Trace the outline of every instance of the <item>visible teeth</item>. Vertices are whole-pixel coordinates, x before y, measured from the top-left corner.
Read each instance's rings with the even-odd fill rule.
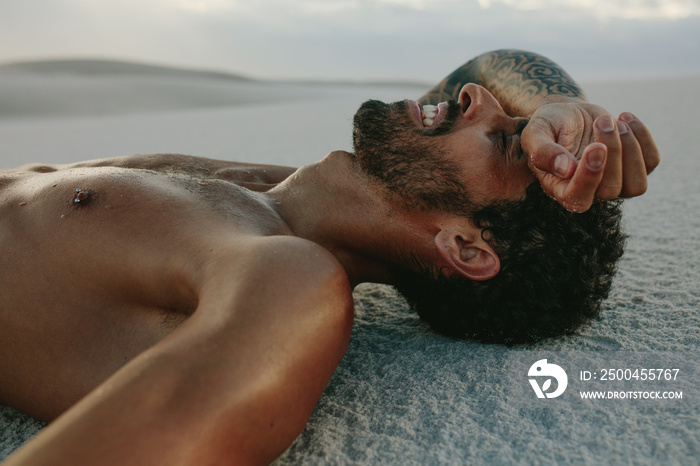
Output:
[[[432,126],[434,118],[437,114],[437,107],[432,105],[426,105],[422,107],[422,111],[423,123],[426,128]]]

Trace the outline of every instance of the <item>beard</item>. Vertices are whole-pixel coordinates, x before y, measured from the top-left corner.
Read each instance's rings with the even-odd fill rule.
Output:
[[[466,188],[461,182],[457,165],[451,161],[440,147],[438,136],[448,133],[456,122],[460,112],[460,105],[454,101],[449,102],[448,113],[438,126],[428,131],[419,130],[409,112],[407,100],[389,104],[375,100],[371,100],[362,104],[354,116],[353,131],[353,144],[356,158],[362,171],[372,178],[379,180],[391,196],[400,201],[405,207],[428,212],[445,212],[460,215],[470,212],[473,206],[469,199]]]

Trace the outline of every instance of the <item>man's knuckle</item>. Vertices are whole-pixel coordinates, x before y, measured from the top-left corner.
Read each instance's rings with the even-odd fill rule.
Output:
[[[596,197],[601,200],[609,200],[617,198],[621,194],[622,190],[622,185],[608,185],[598,189],[596,193]]]
[[[645,162],[648,167],[652,168],[656,168],[660,163],[660,155],[658,151],[653,151],[646,157],[645,158]]]
[[[577,200],[573,201],[569,201],[561,204],[567,210],[574,213],[581,213],[587,211],[591,205],[590,201]]]
[[[630,185],[625,186],[621,194],[622,197],[634,197],[639,196],[643,194],[647,191],[648,187],[646,180],[640,181]]]

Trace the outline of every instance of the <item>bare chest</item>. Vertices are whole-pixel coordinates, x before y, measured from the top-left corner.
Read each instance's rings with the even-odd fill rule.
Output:
[[[165,175],[146,171],[107,168],[103,169],[82,169],[34,175],[0,185],[0,378],[0,399],[13,400],[26,394],[35,399],[46,386],[61,386],[65,404],[74,401],[128,361],[163,338],[184,321],[196,307],[198,274],[223,237],[269,235],[279,228],[279,220],[263,200],[230,183]]]

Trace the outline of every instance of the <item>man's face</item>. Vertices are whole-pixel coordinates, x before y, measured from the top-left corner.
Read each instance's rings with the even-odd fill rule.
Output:
[[[430,116],[414,101],[405,101],[389,104],[373,101],[364,103],[355,116],[354,146],[357,160],[365,172],[383,181],[389,190],[402,198],[407,205],[415,208],[463,213],[465,209],[471,210],[475,205],[483,205],[503,200],[517,200],[523,197],[527,186],[535,180],[520,147],[520,134],[526,120],[507,116],[494,97],[483,87],[469,83],[461,91],[458,101],[440,103],[435,110],[432,125],[423,119]]]

